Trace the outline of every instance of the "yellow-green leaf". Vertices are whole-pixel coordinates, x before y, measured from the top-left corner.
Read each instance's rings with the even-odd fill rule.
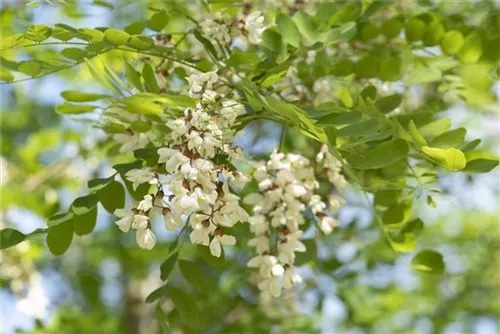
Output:
[[[464,153],[458,149],[454,148],[442,149],[423,146],[422,150],[426,155],[430,157],[434,160],[441,166],[446,169],[450,171],[454,171],[463,169],[466,165],[466,159]]]

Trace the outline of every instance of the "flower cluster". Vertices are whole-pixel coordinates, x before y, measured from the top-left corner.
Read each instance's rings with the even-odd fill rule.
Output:
[[[265,29],[264,24],[264,17],[260,11],[256,11],[249,14],[246,18],[245,23],[245,27],[247,34],[247,38],[249,42],[253,44],[257,44],[261,42],[261,35]]]
[[[252,268],[258,268],[260,278],[258,284],[264,300],[268,300],[272,296],[277,297],[281,295],[282,288],[289,289],[301,281],[301,277],[297,274],[293,266],[296,252],[306,252],[306,247],[300,240],[303,235],[301,228],[305,223],[304,213],[309,208],[322,231],[328,234],[337,222],[326,214],[327,205],[315,191],[319,188],[314,169],[309,160],[301,155],[280,153],[275,151],[267,162],[258,164],[253,176],[258,184],[259,192],[253,193],[245,197],[244,202],[253,206],[253,215],[249,218],[250,228],[255,237],[249,241],[249,245],[255,248],[257,255],[250,260],[247,265]],[[329,156],[324,168],[333,168],[333,157]],[[340,185],[340,176],[336,175],[334,180]],[[326,153],[322,150],[322,154],[326,157]],[[334,199],[341,198],[335,195]]]
[[[212,19],[207,19],[201,22],[200,25],[202,32],[205,36],[218,42],[226,44],[230,42],[231,38],[229,34],[229,29],[228,25],[224,23],[222,17]]]
[[[232,227],[239,222],[248,221],[248,213],[239,205],[240,199],[230,188],[241,189],[249,180],[246,176],[223,163],[216,164],[215,158],[242,158],[242,150],[231,145],[234,138],[233,124],[237,116],[243,112],[243,106],[235,101],[216,94],[212,89],[218,78],[216,72],[210,72],[199,75],[192,75],[188,78],[190,96],[200,99],[196,107],[185,109],[183,117],[167,120],[166,125],[170,130],[163,143],[162,147],[157,150],[159,169],[148,167],[128,171],[125,176],[135,189],[140,185],[146,183],[157,186],[157,191],[144,197],[137,207],[130,210],[119,209],[114,213],[121,219],[116,223],[125,233],[131,228],[136,230],[137,242],[141,248],[152,249],[156,240],[150,225],[150,213],[156,211],[163,215],[166,230],[174,230],[183,227],[189,221],[191,243],[209,246],[213,256],[221,256],[221,245],[234,245],[236,241],[235,237],[224,234],[223,229]]]

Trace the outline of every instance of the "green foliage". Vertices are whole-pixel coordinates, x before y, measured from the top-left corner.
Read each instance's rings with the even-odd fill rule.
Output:
[[[197,107],[198,99],[186,95],[186,77],[215,70],[221,79],[218,84],[227,96],[245,105],[244,114],[238,116],[237,128],[254,133],[257,140],[266,139],[269,122],[284,128],[279,150],[303,154],[312,160],[320,144],[327,144],[331,153],[343,162],[343,172],[355,189],[374,194],[375,222],[364,231],[343,225],[338,236],[304,239],[307,251],[297,254],[296,265],[309,265],[316,274],[333,276],[341,300],[349,307],[344,326],[370,331],[375,327],[397,332],[402,329],[384,325],[384,317],[406,308],[438,324],[446,318],[441,310],[455,308],[436,298],[436,282],[423,284],[426,294],[412,295],[390,286],[379,291],[356,284],[357,272],[333,257],[326,259],[318,248],[332,249],[345,240],[364,246],[354,260],[364,264],[367,273],[379,263],[394,263],[397,253],[412,253],[423,247],[434,248],[445,237],[419,218],[419,198],[432,207],[439,203],[440,167],[447,172],[488,173],[498,166],[498,158],[487,153],[488,140],[465,141],[468,124],[454,125],[440,113],[458,103],[475,109],[490,114],[497,102],[492,89],[498,77],[498,24],[498,9],[491,4],[458,4],[457,10],[450,10],[447,3],[416,1],[406,6],[398,2],[337,2],[276,4],[263,10],[267,29],[260,36],[262,42],[245,44],[247,14],[259,9],[261,4],[210,1],[188,6],[182,2],[155,2],[124,5],[96,2],[122,18],[107,27],[74,28],[64,24],[33,24],[11,18],[17,9],[2,10],[2,26],[12,25],[0,40],[2,53],[0,79],[6,83],[40,78],[53,73],[68,82],[75,79],[80,85],[65,87],[60,96],[66,101],[54,109],[63,117],[87,113],[85,130],[100,128],[110,135],[104,140],[99,139],[89,151],[76,137],[81,158],[92,160],[94,171],[111,164],[124,181],[115,180],[115,175],[88,181],[88,195],[76,198],[66,213],[62,213],[57,196],[62,188],[81,189],[79,181],[46,163],[73,134],[65,133],[51,107],[44,111],[39,101],[32,101],[26,92],[11,94],[20,104],[3,112],[2,157],[21,165],[14,170],[15,180],[8,184],[1,205],[21,205],[48,218],[46,227],[26,235],[9,227],[0,230],[0,249],[10,248],[28,239],[35,243],[37,234],[45,234],[49,252],[62,256],[71,244],[83,250],[89,265],[98,267],[107,256],[120,262],[124,280],[144,276],[152,262],[160,263],[160,279],[167,282],[148,296],[145,302],[154,304],[160,332],[201,332],[268,332],[271,327],[281,332],[315,332],[315,325],[299,316],[274,318],[257,310],[242,258],[247,256],[246,242],[249,237],[242,227],[238,232],[238,249],[214,259],[204,247],[191,247],[183,239],[189,231],[181,230],[167,252],[165,242],[159,242],[160,251],[142,252],[110,232],[117,228],[95,232],[99,202],[109,214],[125,206],[127,195],[137,202],[153,190],[147,183],[136,188],[123,176],[130,170],[148,166],[159,171],[157,150],[170,130],[165,124],[166,120],[188,117],[184,110]],[[440,253],[424,249],[414,255],[410,267],[419,271],[442,275],[446,269]],[[207,34],[198,20],[209,13],[224,13],[217,22],[232,18],[227,27],[232,39],[227,45]],[[78,274],[89,309],[106,316],[99,298],[99,280],[90,272]],[[154,143],[123,154],[110,139],[114,134],[156,138]],[[80,16],[78,4],[60,1],[53,6],[64,15]],[[420,314],[416,305],[441,304],[435,314]],[[467,227],[468,240],[451,240],[458,245],[469,244],[481,227]],[[46,4],[32,1],[23,10],[42,10]],[[19,181],[20,175],[36,175],[33,185]],[[325,178],[319,183],[325,197],[332,193]],[[466,291],[472,279],[452,283]],[[102,330],[119,332],[114,323]],[[76,324],[78,317],[68,311],[66,315]],[[100,326],[104,322],[97,314],[93,320]],[[53,132],[40,131],[50,123]],[[484,307],[480,299],[471,309]],[[55,332],[64,332],[63,320]],[[129,303],[121,311],[127,318]],[[83,92],[88,84],[95,93]],[[129,297],[128,303],[145,298]],[[136,22],[128,22],[130,17],[141,18]],[[92,238],[72,238],[92,234]]]

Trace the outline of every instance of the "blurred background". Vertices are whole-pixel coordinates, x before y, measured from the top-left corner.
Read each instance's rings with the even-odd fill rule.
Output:
[[[261,309],[247,277],[245,263],[248,256],[228,251],[224,261],[213,261],[202,248],[183,248],[182,257],[197,259],[208,272],[214,291],[207,296],[191,291],[210,321],[205,332],[252,333],[435,333],[499,334],[500,298],[500,171],[496,169],[490,173],[472,177],[461,174],[443,175],[440,186],[443,192],[435,196],[436,208],[429,207],[424,198],[416,202],[413,212],[423,220],[426,227],[419,239],[419,248],[435,248],[444,255],[446,271],[442,276],[425,275],[409,269],[411,254],[397,254],[385,242],[374,219],[372,206],[360,190],[350,189],[346,192],[347,205],[340,210],[341,228],[323,240],[317,250],[317,260],[299,268],[306,281],[277,309]],[[98,223],[93,234],[75,239],[69,251],[63,257],[55,257],[48,251],[43,238],[33,239],[1,252],[0,292],[1,306],[1,333],[153,333],[157,331],[155,307],[143,301],[149,294],[161,285],[159,267],[175,234],[155,229],[159,242],[152,252],[138,248],[132,236],[121,233],[114,224],[114,217],[99,209]],[[98,91],[85,67],[80,66],[38,79],[1,86],[1,228],[10,226],[27,233],[46,224],[47,217],[68,207],[76,196],[84,194],[87,180],[93,177],[105,177],[112,174],[112,163],[106,157],[110,145],[102,131],[94,127],[92,118],[61,116],[54,112],[55,106],[63,101],[59,95],[62,90]],[[77,28],[113,26],[121,28],[148,15],[147,4],[140,2],[82,1],[79,5],[27,7],[20,1],[3,1],[0,16],[2,34],[13,34],[26,22],[51,25],[60,22]],[[467,126],[469,138],[484,138],[480,148],[496,156],[500,156],[500,118],[498,113],[457,104],[442,112],[443,116],[452,117],[454,127]],[[269,154],[278,144],[281,128],[272,123],[258,122],[250,125],[237,140],[247,154],[256,156]],[[285,149],[291,151],[318,151],[311,142],[288,130],[285,139]],[[48,57],[59,49],[55,47],[23,49],[15,54],[20,59],[34,53]],[[173,306],[167,299],[162,305],[172,323],[178,322],[178,314],[171,312]],[[190,289],[175,270],[170,279]],[[111,54],[106,56],[118,72],[123,62],[112,62]],[[498,101],[500,86],[497,82],[493,88]],[[194,332],[184,327],[182,332]],[[7,51],[2,57],[9,58]]]

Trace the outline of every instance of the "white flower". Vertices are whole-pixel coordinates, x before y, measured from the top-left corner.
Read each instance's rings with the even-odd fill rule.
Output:
[[[152,168],[147,167],[147,168],[138,169],[134,169],[129,171],[125,174],[126,179],[131,182],[132,182],[133,186],[133,189],[136,190],[138,186],[144,183],[157,184],[156,174],[155,173],[152,169]]]
[[[186,125],[186,121],[183,119],[178,119],[174,120],[171,120],[166,123],[167,127],[169,127],[172,131],[172,136],[174,139],[183,135],[187,133],[188,129]]]
[[[226,24],[220,23],[210,19],[208,19],[200,23],[202,30],[203,34],[210,38],[225,43],[230,43],[230,38]]]
[[[328,216],[324,216],[319,219],[318,225],[322,232],[326,234],[327,235],[331,233],[336,226],[337,228],[340,224],[337,220],[333,218]]]
[[[221,235],[216,232],[215,235],[211,242],[210,243],[209,247],[210,247],[211,254],[216,257],[220,257],[221,253],[221,245],[235,245],[237,239],[233,236],[223,234]]]
[[[137,207],[138,210],[145,212],[149,211],[153,206],[153,197],[150,195],[145,195],[143,200],[139,202],[139,203]]]
[[[265,29],[264,24],[264,18],[260,11],[256,11],[247,16],[245,24],[245,27],[248,33],[248,39],[250,43],[255,44],[260,43],[261,39],[261,35]]]
[[[153,233],[151,229],[147,228],[145,229],[141,229],[137,230],[136,235],[136,239],[137,243],[141,248],[150,250],[155,246],[156,240],[155,234]]]
[[[118,226],[120,230],[124,232],[128,232],[131,226],[134,219],[134,214],[132,210],[126,209],[116,209],[113,214],[122,219],[116,221],[116,225]]]
[[[294,285],[302,282],[302,280],[301,276],[297,274],[295,268],[289,267],[287,269],[286,267],[283,277],[283,287],[286,289],[291,289]]]
[[[333,213],[335,213],[339,208],[345,204],[345,200],[341,197],[340,196],[332,195],[329,199],[329,210]]]
[[[265,279],[258,284],[258,288],[269,293],[274,297],[278,298],[281,294],[281,285],[278,277],[270,277],[266,279]]]
[[[149,223],[149,217],[144,215],[136,214],[135,214],[133,218],[132,224],[132,228],[137,229],[144,229],[148,227]]]
[[[184,226],[184,223],[180,214],[171,211],[164,215],[164,217],[165,225],[166,229],[171,231]]]
[[[205,227],[202,223],[197,223],[196,225],[192,226],[193,228],[192,232],[190,234],[190,239],[193,244],[199,244],[207,246],[209,245],[210,237],[209,238],[210,232],[210,228]]]
[[[185,214],[189,214],[194,211],[198,209],[199,207],[196,194],[186,195],[188,194],[179,197],[176,197],[172,203],[174,207],[178,208],[181,213]]]

